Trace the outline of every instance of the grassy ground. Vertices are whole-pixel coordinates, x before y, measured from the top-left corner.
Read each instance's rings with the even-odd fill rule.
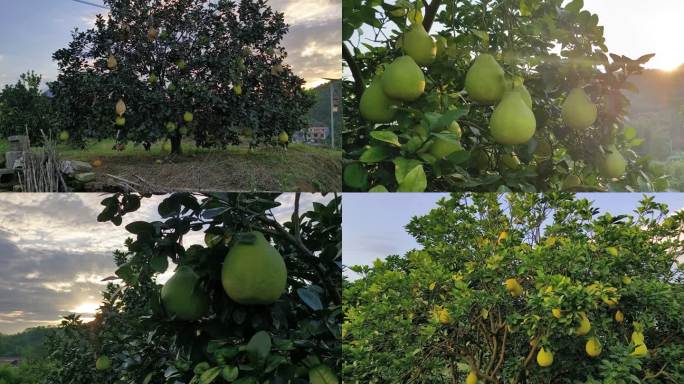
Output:
[[[78,160],[92,162],[99,159],[103,164],[94,170],[98,175],[98,182],[112,184],[114,179],[107,175],[114,175],[130,181],[138,182],[142,179],[147,184],[168,189],[178,189],[236,191],[341,191],[341,151],[301,144],[291,144],[287,151],[280,148],[268,147],[261,147],[250,153],[246,146],[230,147],[224,150],[196,148],[191,141],[183,143],[183,155],[170,156],[161,149],[161,143],[153,144],[149,153],[140,145],[127,145],[124,151],[117,151],[112,149],[114,142],[109,140],[90,144],[84,150],[67,146],[58,147],[61,159]],[[0,152],[4,152],[7,146],[6,142],[0,141]]]

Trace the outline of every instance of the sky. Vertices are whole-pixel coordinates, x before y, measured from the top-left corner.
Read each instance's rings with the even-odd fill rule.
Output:
[[[71,40],[71,33],[75,27],[84,30],[92,27],[96,14],[108,11],[71,0],[0,0],[0,87],[17,81],[20,74],[32,70],[43,75],[43,81],[54,81],[57,75],[57,65],[52,60],[52,53],[61,48],[66,47]],[[290,26],[289,33],[283,38],[283,44],[288,53],[287,63],[293,66],[293,71],[307,81],[306,87],[313,87],[325,82],[324,78],[339,78],[341,74],[341,47],[341,0],[269,0],[270,7],[285,13],[285,20]],[[102,0],[87,0],[91,3],[102,4]]]
[[[13,334],[29,327],[53,325],[61,321],[61,316],[71,313],[79,313],[86,322],[92,319],[100,303],[101,293],[107,284],[101,279],[113,275],[116,268],[113,259],[113,251],[118,249],[125,250],[124,241],[130,235],[124,228],[127,223],[138,220],[154,221],[159,219],[156,209],[163,196],[155,196],[149,199],[143,199],[139,210],[124,217],[124,222],[118,227],[110,223],[98,223],[95,218],[102,210],[100,203],[104,195],[93,193],[79,194],[0,194],[0,333]],[[283,204],[272,211],[279,222],[289,221],[293,208],[294,194],[283,194],[277,200]],[[300,211],[310,210],[314,201],[329,202],[333,195],[301,194]],[[184,238],[184,246],[203,243],[203,232],[192,232]],[[162,284],[171,276],[173,267],[157,280]]]
[[[382,259],[391,254],[403,255],[409,250],[419,248],[418,243],[403,229],[412,217],[426,214],[435,207],[438,200],[449,195],[442,193],[396,193],[392,194],[362,193],[344,193],[345,208],[343,212],[343,262],[345,266],[360,265],[369,265],[376,259]],[[684,193],[598,193],[588,194],[578,193],[577,198],[586,198],[594,202],[593,206],[600,209],[600,213],[609,212],[614,215],[632,213],[644,195],[655,196],[655,202],[668,204],[671,213],[684,208]],[[348,270],[347,275],[353,278],[355,274]]]
[[[606,44],[610,52],[635,59],[645,54],[653,53],[657,55],[646,64],[647,68],[670,70],[675,69],[684,63],[684,51],[681,40],[684,35],[684,24],[681,19],[684,14],[684,0],[659,0],[655,1],[631,0],[584,0],[584,9],[599,15],[599,25],[604,26],[604,35],[606,39]],[[373,36],[372,31],[366,24],[364,28],[364,35]],[[358,34],[351,39],[357,45]],[[345,70],[344,77],[350,76],[349,71]],[[571,0],[566,0],[564,4],[568,4]],[[361,41],[368,43],[367,39]]]

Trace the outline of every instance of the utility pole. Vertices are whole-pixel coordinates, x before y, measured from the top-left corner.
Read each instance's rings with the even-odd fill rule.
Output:
[[[331,147],[335,149],[334,118],[334,114],[335,110],[334,103],[334,81],[340,80],[338,79],[328,78],[324,78],[325,80],[329,80],[330,82],[330,127],[331,143]]]

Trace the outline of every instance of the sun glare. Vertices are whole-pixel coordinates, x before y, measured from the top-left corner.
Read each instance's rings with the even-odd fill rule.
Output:
[[[98,303],[87,302],[89,303],[82,303],[80,304],[76,307],[70,310],[69,312],[80,314],[95,314],[101,305]]]

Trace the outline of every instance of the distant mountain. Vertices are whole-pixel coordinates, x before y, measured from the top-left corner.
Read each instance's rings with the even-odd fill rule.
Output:
[[[684,64],[674,71],[648,70],[639,75],[631,76],[630,81],[639,88],[639,93],[625,92],[631,103],[630,116],[633,125],[637,128],[640,137],[644,138],[645,142],[640,149],[657,159],[664,160],[674,152],[684,151]]]
[[[57,328],[47,327],[37,327],[35,328],[30,328],[20,333],[12,335],[8,335],[0,334],[0,357],[19,357],[23,356],[30,351],[41,348],[46,337],[55,331]]]

